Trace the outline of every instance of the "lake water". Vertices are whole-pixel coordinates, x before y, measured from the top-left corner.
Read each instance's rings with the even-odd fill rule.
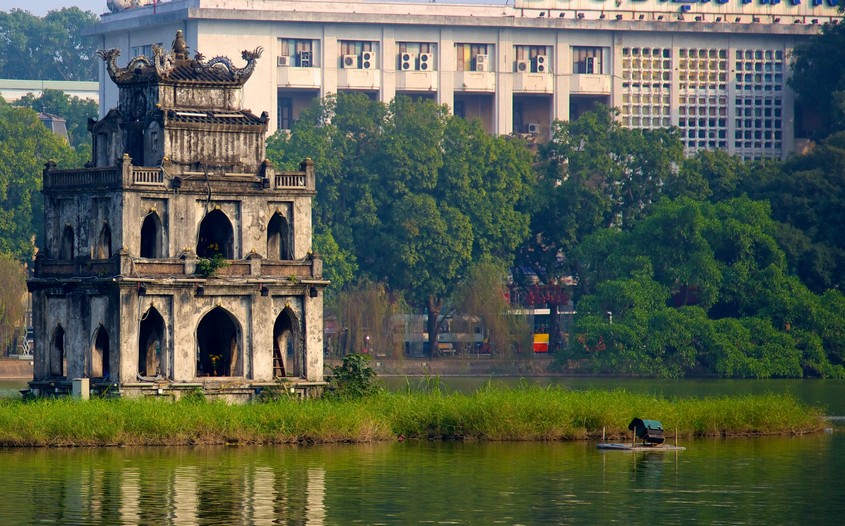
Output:
[[[598,451],[593,443],[454,443],[406,441],[402,443],[305,447],[251,447],[41,450],[0,450],[0,524],[115,525],[119,524],[186,525],[284,524],[289,525],[385,525],[706,524],[839,524],[845,511],[845,489],[841,477],[845,470],[845,433],[835,432],[803,437],[688,441],[686,450],[641,453]]]
[[[37,524],[72,525],[234,525],[238,524],[333,525],[383,525],[708,524],[840,524],[845,513],[845,427],[836,424],[829,433],[801,437],[698,439],[681,442],[686,451],[622,452],[597,450],[595,442],[511,443],[403,442],[367,445],[162,448],[57,449],[0,449],[0,525]],[[669,396],[716,396],[747,393],[788,392],[805,401],[830,408],[827,414],[844,415],[845,381],[778,381],[566,379],[555,378],[530,381],[561,384],[574,389],[620,388]],[[484,384],[485,379],[441,379],[448,389],[470,391]],[[388,378],[394,389],[416,382]]]

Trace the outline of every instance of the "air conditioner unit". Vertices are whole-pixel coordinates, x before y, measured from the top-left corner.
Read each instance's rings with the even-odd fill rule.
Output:
[[[488,55],[484,54],[480,54],[475,56],[475,71],[488,71]]]
[[[368,70],[376,68],[375,53],[371,51],[364,51],[361,56],[362,60],[361,65],[362,69],[366,69]]]
[[[342,67],[345,69],[358,69],[358,55],[343,55],[342,60]]]
[[[528,123],[527,126],[527,133],[532,134],[538,134],[540,130],[540,125],[537,123]]]
[[[530,72],[530,65],[529,61],[523,60],[518,60],[516,63],[516,71],[520,73],[525,73]]]
[[[311,51],[300,51],[299,54],[299,67],[312,67],[312,58],[313,56]]]
[[[539,55],[535,57],[535,68],[536,72],[541,73],[545,73],[547,70],[547,57],[543,55]]]
[[[419,58],[419,70],[424,71],[428,71],[433,69],[433,53],[420,53]]]
[[[407,71],[416,69],[416,64],[415,66],[416,58],[416,54],[412,53],[401,53],[401,60],[400,69],[403,71]]]
[[[586,57],[585,60],[585,73],[589,74],[593,74],[595,71],[595,58],[593,57]]]
[[[290,56],[278,56],[277,59],[277,65],[280,66],[290,66]]]

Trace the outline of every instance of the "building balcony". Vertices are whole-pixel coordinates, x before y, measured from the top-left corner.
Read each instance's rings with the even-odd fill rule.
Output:
[[[322,69],[315,67],[303,67],[279,66],[277,69],[277,84],[279,87],[302,88],[319,89],[321,86],[321,77]]]
[[[337,84],[339,89],[362,90],[380,90],[381,86],[381,70],[375,69],[362,69],[344,68],[338,70]]]
[[[493,93],[496,89],[496,81],[495,72],[460,71],[455,73],[455,91],[460,92],[488,92]]]
[[[602,74],[574,74],[570,76],[570,94],[611,95],[611,76]]]
[[[518,93],[539,93],[550,94],[554,92],[554,76],[547,73],[513,73],[513,92]]]
[[[437,91],[438,87],[438,73],[434,71],[405,71],[396,73],[396,91]]]

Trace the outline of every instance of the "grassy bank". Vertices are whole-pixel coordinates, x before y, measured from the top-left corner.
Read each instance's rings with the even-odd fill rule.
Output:
[[[634,416],[661,420],[669,437],[677,432],[680,437],[725,435],[796,434],[817,432],[825,428],[821,410],[804,406],[789,396],[773,395],[693,399],[668,399],[619,391],[570,391],[558,388],[525,387],[516,389],[486,388],[470,395],[454,393],[384,393],[361,400],[322,400],[300,401],[288,399],[243,405],[188,401],[172,402],[164,399],[75,401],[71,400],[0,400],[0,446],[85,446],[364,442],[397,440],[399,436],[411,439],[518,440],[574,440],[600,437],[605,427],[609,437],[629,436],[626,426]]]

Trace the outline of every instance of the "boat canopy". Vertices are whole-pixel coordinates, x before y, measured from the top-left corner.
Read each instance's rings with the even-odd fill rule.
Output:
[[[663,428],[661,421],[636,418],[634,418],[629,425],[628,429],[635,432],[636,436],[641,439],[645,443],[658,445],[664,443]]]

